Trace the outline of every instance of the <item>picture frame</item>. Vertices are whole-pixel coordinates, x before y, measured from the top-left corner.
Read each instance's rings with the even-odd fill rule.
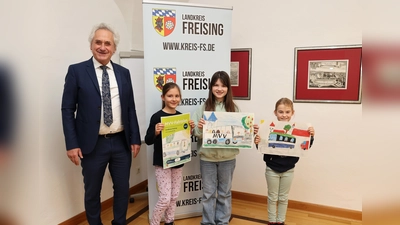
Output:
[[[233,98],[237,100],[251,100],[251,75],[252,53],[252,48],[238,48],[236,49],[231,49],[231,61],[230,74],[232,90],[233,94]]]
[[[362,44],[356,44],[354,45],[322,46],[323,47],[296,47],[294,53],[295,58],[294,63],[294,83],[293,102],[316,103],[339,103],[360,104],[362,93]]]

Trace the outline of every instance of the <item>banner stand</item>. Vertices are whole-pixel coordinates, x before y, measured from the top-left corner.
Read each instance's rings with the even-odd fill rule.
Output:
[[[145,112],[147,124],[146,129],[152,115],[161,109],[161,91],[164,84],[168,82],[176,82],[181,89],[181,105],[176,109],[182,113],[192,113],[205,102],[208,95],[209,83],[212,76],[216,71],[230,72],[231,34],[232,8],[226,8],[182,3],[143,1],[144,64]],[[183,168],[183,176],[180,194],[177,201],[177,206],[175,214],[176,219],[198,216],[202,214],[202,208],[201,199],[203,194],[201,180],[199,156],[197,150],[197,138],[192,136],[191,161],[185,164]],[[149,217],[152,217],[154,207],[158,199],[158,195],[153,162],[153,146],[147,146],[149,203]]]

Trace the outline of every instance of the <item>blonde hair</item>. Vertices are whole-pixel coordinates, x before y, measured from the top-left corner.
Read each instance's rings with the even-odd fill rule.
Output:
[[[294,108],[292,100],[291,100],[287,98],[282,98],[278,100],[275,105],[275,110],[273,111],[276,111],[278,107],[278,106],[283,104],[283,105],[291,107],[292,111],[294,111]]]

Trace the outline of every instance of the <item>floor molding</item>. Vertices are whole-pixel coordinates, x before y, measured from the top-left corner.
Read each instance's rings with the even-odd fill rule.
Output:
[[[60,225],[75,225],[83,222],[86,221],[86,216],[85,211],[59,224]],[[132,195],[141,192],[147,188],[147,180],[146,180],[130,188],[129,192],[131,196]],[[102,210],[103,211],[108,208],[112,207],[113,203],[113,197],[110,198],[102,202],[101,206]]]
[[[288,208],[306,211],[316,213],[339,217],[355,220],[362,220],[362,211],[351,210],[333,207],[315,204],[297,201],[289,200]],[[258,195],[247,193],[242,192],[232,191],[232,198],[242,200],[250,201],[265,204],[267,204],[267,196]]]
[[[232,219],[239,219],[254,222],[262,224],[266,224],[269,222],[267,221],[243,216],[232,214],[230,220],[229,220],[231,223]],[[135,214],[128,218],[126,223],[129,224],[137,218],[148,211],[149,209],[148,205],[140,210]],[[201,217],[201,215],[199,215],[195,217]]]
[[[315,204],[297,201],[289,200],[289,208],[321,214],[338,217],[362,221],[362,212],[360,211],[351,210],[333,207]],[[267,196],[257,195],[249,193],[234,191],[232,191],[232,197],[235,199],[250,201],[258,203],[267,204]],[[84,222],[86,219],[85,211],[59,224],[60,225],[75,225]],[[130,188],[130,195],[136,194],[141,192],[146,189],[148,184],[146,180]],[[102,202],[102,210],[112,207],[113,201],[112,197]],[[138,216],[148,209],[148,206],[127,220],[134,220]],[[243,218],[240,216],[232,215],[233,218]],[[262,221],[253,221],[256,222],[264,222]],[[250,218],[245,218],[248,220]]]

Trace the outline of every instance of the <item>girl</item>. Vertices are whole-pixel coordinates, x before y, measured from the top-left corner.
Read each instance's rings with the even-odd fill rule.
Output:
[[[163,86],[161,98],[163,102],[162,109],[152,115],[148,129],[145,138],[146,145],[150,145],[154,144],[153,163],[155,167],[155,173],[159,191],[159,199],[155,206],[150,225],[159,225],[162,217],[164,214],[165,225],[174,225],[174,216],[176,205],[176,200],[179,194],[181,184],[183,164],[173,167],[174,168],[163,169],[162,142],[161,133],[164,128],[164,124],[161,123],[161,117],[176,115],[181,114],[176,108],[180,103],[181,99],[181,92],[179,86],[174,83],[168,83]],[[194,127],[194,122],[191,120],[189,121],[192,130]]]
[[[202,148],[202,141],[199,139],[197,148],[200,156],[200,164],[202,177],[203,191],[202,201],[203,207],[203,211],[201,224],[228,224],[231,216],[231,187],[233,174],[236,162],[234,157],[239,153],[239,149],[215,148]],[[208,100],[193,114],[193,119],[197,125],[194,130],[194,135],[201,139],[202,137],[202,130],[205,123],[203,116],[203,111],[236,112],[240,111],[233,101],[233,98],[229,75],[223,71],[218,71],[212,76],[209,88]],[[255,125],[255,134],[259,127]]]
[[[266,163],[266,169],[265,174],[268,190],[268,224],[273,225],[285,225],[284,220],[285,221],[288,203],[288,196],[293,178],[295,164],[299,161],[299,157],[284,156],[276,155],[264,154],[264,160]],[[293,102],[287,98],[281,98],[276,103],[274,113],[278,121],[290,121],[290,120],[294,113]],[[312,145],[315,133],[314,128],[311,126],[307,129],[311,136],[310,146]],[[260,137],[257,135],[255,139],[255,144],[260,143]]]

